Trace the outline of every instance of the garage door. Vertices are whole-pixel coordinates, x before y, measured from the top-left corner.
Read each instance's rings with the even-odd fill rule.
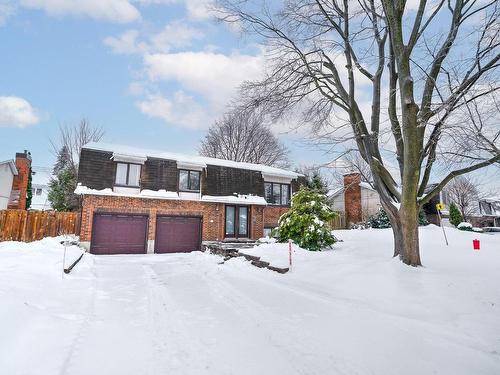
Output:
[[[91,253],[96,254],[142,254],[146,253],[147,228],[148,216],[142,215],[118,214],[94,214],[91,245]]]
[[[200,250],[201,240],[201,218],[197,217],[165,216],[158,216],[156,226],[155,249],[155,253],[189,252],[197,250]]]

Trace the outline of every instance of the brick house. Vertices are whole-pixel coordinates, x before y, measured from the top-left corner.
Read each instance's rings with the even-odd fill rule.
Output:
[[[303,176],[294,172],[258,164],[242,163],[219,159],[177,154],[102,143],[89,143],[81,151],[76,193],[81,195],[81,227],[80,240],[83,246],[95,254],[184,252],[199,249],[202,241],[259,239],[277,224],[279,217],[289,209],[291,195],[298,189]]]

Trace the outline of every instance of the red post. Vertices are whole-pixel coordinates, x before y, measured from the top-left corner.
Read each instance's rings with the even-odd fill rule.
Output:
[[[473,242],[473,249],[479,251],[480,249],[480,241],[476,239],[474,239]]]
[[[289,267],[291,270],[292,264],[292,242],[289,238],[288,245],[289,243]]]

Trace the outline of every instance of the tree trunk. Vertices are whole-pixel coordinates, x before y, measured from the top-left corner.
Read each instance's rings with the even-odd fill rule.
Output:
[[[408,265],[415,266],[421,266],[419,247],[418,218],[418,207],[414,203],[414,207],[407,208],[403,208],[400,210],[401,234],[402,234],[404,251],[400,251],[399,255],[402,262]],[[416,213],[415,208],[417,208]]]
[[[411,204],[404,206],[403,204],[399,210],[393,208],[385,207],[384,208],[391,222],[394,240],[394,257],[399,256],[399,257],[403,263],[413,266],[421,266],[419,247],[418,224],[418,216],[419,208],[417,204]]]

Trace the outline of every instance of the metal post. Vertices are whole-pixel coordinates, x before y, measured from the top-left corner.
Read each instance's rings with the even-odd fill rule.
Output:
[[[63,260],[62,267],[62,274],[61,276],[63,280],[64,278],[65,260],[66,256],[67,244],[67,240],[65,235],[64,246]]]
[[[447,246],[449,245],[448,242],[444,227],[442,222],[441,213],[440,215],[440,210],[438,210],[438,216],[440,221],[440,225],[442,229],[445,240]]]
[[[289,247],[289,270],[291,270],[292,266],[292,240],[289,239],[288,241]]]

